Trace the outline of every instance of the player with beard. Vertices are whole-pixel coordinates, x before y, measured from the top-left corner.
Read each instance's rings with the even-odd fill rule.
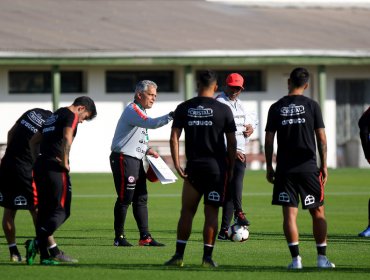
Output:
[[[53,115],[46,120],[42,132],[38,132],[30,139],[30,145],[33,157],[37,158],[34,167],[34,178],[39,196],[38,197],[39,203],[38,208],[36,231],[36,239],[26,241],[26,261],[28,265],[33,265],[38,247],[40,254],[40,264],[45,265],[56,265],[60,263],[56,261],[49,255],[47,248],[47,238],[51,235],[67,220],[70,215],[70,210],[72,194],[72,188],[69,174],[70,170],[69,159],[70,151],[75,135],[76,137],[78,124],[86,120],[90,120],[96,117],[97,113],[94,101],[90,98],[86,96],[82,96],[75,99],[72,105],[58,109]]]

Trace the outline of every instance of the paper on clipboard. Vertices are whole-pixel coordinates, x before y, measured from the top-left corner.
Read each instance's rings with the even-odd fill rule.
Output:
[[[156,158],[152,156],[148,155],[146,157],[151,167],[155,173],[157,177],[162,184],[165,184],[174,183],[177,179],[176,175],[175,175],[163,160],[161,157]]]

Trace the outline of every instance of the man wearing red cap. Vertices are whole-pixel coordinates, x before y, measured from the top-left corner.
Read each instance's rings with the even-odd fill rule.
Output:
[[[237,144],[237,150],[233,178],[228,187],[223,207],[221,228],[217,238],[220,240],[228,240],[227,230],[232,219],[233,211],[234,213],[235,223],[246,226],[250,226],[250,223],[245,216],[242,209],[242,198],[243,182],[246,166],[246,145],[249,141],[250,136],[258,125],[258,121],[254,112],[250,112],[241,102],[238,97],[244,88],[244,79],[239,73],[232,73],[227,76],[225,89],[216,99],[222,103],[226,104],[231,110],[233,114],[237,129],[235,133]]]

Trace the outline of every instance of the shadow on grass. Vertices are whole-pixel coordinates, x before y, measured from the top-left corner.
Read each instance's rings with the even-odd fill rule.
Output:
[[[337,267],[334,269],[319,269],[315,267],[307,267],[300,270],[288,270],[284,267],[278,266],[257,266],[225,265],[221,265],[216,268],[204,268],[199,265],[192,264],[186,265],[185,263],[184,267],[171,267],[160,264],[72,264],[61,264],[57,267],[64,267],[68,266],[72,269],[106,269],[136,271],[183,271],[181,272],[191,271],[217,272],[261,272],[272,273],[270,272],[300,273],[315,272],[319,273],[323,272],[332,273],[354,273],[359,274],[366,273],[370,273],[370,268],[346,267]],[[25,264],[7,263],[0,262],[0,267],[13,266],[26,266]]]

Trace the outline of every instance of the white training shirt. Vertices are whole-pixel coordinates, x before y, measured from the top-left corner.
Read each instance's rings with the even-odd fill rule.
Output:
[[[216,100],[229,106],[233,114],[237,130],[235,134],[237,142],[237,150],[243,153],[247,153],[246,152],[245,144],[249,142],[249,137],[244,137],[243,132],[245,129],[245,125],[250,124],[255,130],[259,122],[257,118],[256,112],[248,110],[246,108],[238,98],[233,101],[229,99],[229,97],[223,92],[215,98]]]
[[[111,149],[114,152],[121,153],[139,159],[143,158],[148,148],[148,141],[149,141],[147,129],[153,129],[161,127],[169,123],[172,119],[169,114],[156,118],[152,118],[148,117],[145,110],[139,104],[132,102],[124,110],[118,122],[112,142]]]

